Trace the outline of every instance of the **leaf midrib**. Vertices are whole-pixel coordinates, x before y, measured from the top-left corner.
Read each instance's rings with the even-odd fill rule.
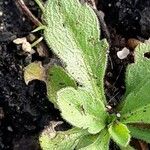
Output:
[[[87,73],[90,79],[90,81],[92,88],[93,92],[92,96],[93,94],[97,95],[95,97],[101,101],[101,102],[105,100],[102,100],[102,93],[100,93],[100,91],[97,86],[96,83],[97,83],[95,79],[93,78],[92,77],[89,72],[90,72],[91,71],[93,75],[93,72],[91,68],[91,66],[89,63],[86,62],[89,62],[84,60],[90,60],[85,58],[88,58],[84,55],[83,54],[82,46],[81,46],[76,38],[74,31],[68,22],[67,23],[67,29],[69,32],[69,33],[74,40],[76,44],[77,48],[81,49],[80,50],[80,53],[83,59],[83,61],[85,65],[87,71],[88,71]],[[64,22],[66,19],[65,19],[67,16],[63,14],[68,14],[66,13],[62,13],[63,18]],[[66,11],[62,9],[62,7],[57,6],[59,7],[59,11],[60,13],[60,9],[64,12]],[[96,58],[94,52],[93,55],[94,53],[93,57]],[[90,71],[89,70],[87,66],[88,66],[90,67]]]

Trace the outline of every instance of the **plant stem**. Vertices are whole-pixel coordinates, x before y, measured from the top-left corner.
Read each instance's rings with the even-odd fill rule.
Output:
[[[35,46],[43,40],[43,37],[41,37],[33,43],[32,42],[31,47],[34,47]]]

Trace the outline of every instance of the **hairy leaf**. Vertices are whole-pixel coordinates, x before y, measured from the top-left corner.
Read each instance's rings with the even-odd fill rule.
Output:
[[[129,144],[130,140],[131,136],[130,138],[130,133],[126,125],[123,124],[119,122],[114,122],[109,128],[108,130],[113,140],[120,145],[124,147],[125,147]]]
[[[147,44],[143,43],[138,45],[135,51],[135,62],[128,67],[126,75],[126,84],[127,90],[126,95],[134,91],[135,90],[139,91],[138,90],[139,85],[142,85],[143,80],[148,79],[146,80],[150,79],[150,71],[149,67],[150,63],[149,59],[146,57],[144,57],[144,54],[150,52],[150,44]]]
[[[45,38],[47,42],[57,56],[65,63],[65,67],[69,74],[85,89],[97,97],[101,100],[105,101],[103,82],[103,79],[106,67],[106,50],[108,46],[107,42],[105,40],[101,41],[99,40],[100,36],[99,25],[98,20],[94,12],[87,4],[81,5],[78,0],[48,0],[45,10],[44,15],[44,21],[46,22],[47,26],[44,32]]]
[[[136,149],[131,146],[129,145],[126,147],[119,146],[121,150],[134,150]]]
[[[109,150],[110,135],[109,134],[107,130],[102,130],[101,132],[95,141],[96,142],[94,142],[88,146],[80,149],[81,150]]]
[[[68,86],[71,87],[77,87],[77,86],[74,80],[69,77],[67,73],[66,73],[62,67],[58,66],[52,66],[54,67],[50,67],[48,71],[47,87],[47,90],[48,96],[51,102],[53,102],[53,103],[57,108],[57,101],[56,103],[57,96],[57,92],[61,89]]]
[[[132,136],[132,137],[143,140],[144,141],[148,143],[150,143],[150,129],[136,127],[129,125],[128,124],[128,129],[129,129]]]
[[[49,131],[44,131],[41,135],[39,140],[40,142],[41,148],[44,150],[74,150],[74,149],[78,143],[81,137],[87,134],[87,132],[85,131],[83,131],[79,129],[73,128],[75,129],[72,129],[67,131],[59,132],[61,131],[57,132],[57,133],[55,137],[50,137],[50,135]]]
[[[84,147],[86,147],[90,145],[94,142],[95,142],[98,137],[98,134],[93,135],[91,134],[87,135],[86,135],[81,138],[76,148],[76,150],[78,150]]]
[[[105,122],[107,115],[106,111],[105,113],[105,108],[102,102],[98,101],[96,104],[94,98],[88,93],[85,91],[80,89],[74,90],[76,89],[70,87],[63,89],[58,92],[58,105],[62,113],[61,113],[64,119],[65,119],[74,126],[85,129],[88,129],[89,132],[93,134],[97,133],[105,127]]]
[[[150,79],[149,81],[145,81],[145,83],[143,83],[139,89],[140,90],[136,93],[137,92],[133,92],[127,96],[126,101],[128,101],[128,104],[129,108],[123,109],[122,112],[121,117],[121,121],[125,123],[150,123],[150,116],[149,118],[150,110],[150,97],[149,93],[150,89]],[[125,106],[126,108],[127,106],[127,102]],[[124,111],[126,112],[123,112]]]
[[[127,91],[125,95],[126,95],[125,98],[124,105],[121,111],[121,121],[123,121],[125,123],[150,123],[150,119],[148,116],[148,115],[150,112],[150,93],[149,95],[150,87],[150,71],[149,67],[150,65],[150,61],[148,58],[144,57],[144,55],[146,52],[150,52],[150,45],[148,44],[140,44],[137,48],[135,54],[135,63],[129,66],[127,71],[126,80],[127,83],[126,86]]]

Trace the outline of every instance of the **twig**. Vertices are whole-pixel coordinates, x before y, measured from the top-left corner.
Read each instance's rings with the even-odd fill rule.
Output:
[[[32,13],[25,4],[23,0],[15,0],[16,3],[19,8],[21,8],[21,9],[26,16],[37,26],[41,26],[42,24]]]

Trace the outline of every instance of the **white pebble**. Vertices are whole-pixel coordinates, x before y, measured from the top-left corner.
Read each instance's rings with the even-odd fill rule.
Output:
[[[106,108],[110,110],[113,108],[109,105],[107,105]]]
[[[119,119],[121,117],[120,113],[117,113],[116,115]]]
[[[4,12],[0,11],[0,17],[4,14],[2,13]]]
[[[128,48],[124,47],[122,50],[117,52],[117,55],[119,59],[124,59],[128,56],[130,52]]]
[[[8,131],[13,132],[13,130],[11,126],[8,126],[7,129]]]
[[[111,7],[113,5],[110,3],[109,2],[108,7]]]
[[[30,43],[28,42],[24,42],[22,45],[22,50],[31,54],[35,53],[35,52],[32,48]]]
[[[12,41],[16,44],[21,44],[27,42],[27,40],[24,36],[23,38],[18,38]]]
[[[0,30],[3,30],[5,28],[2,26],[0,26]]]
[[[22,37],[24,38],[18,38],[12,41],[16,44],[22,44],[22,50],[31,54],[35,53],[35,52],[32,48],[31,44],[28,42],[27,41],[26,37]]]

